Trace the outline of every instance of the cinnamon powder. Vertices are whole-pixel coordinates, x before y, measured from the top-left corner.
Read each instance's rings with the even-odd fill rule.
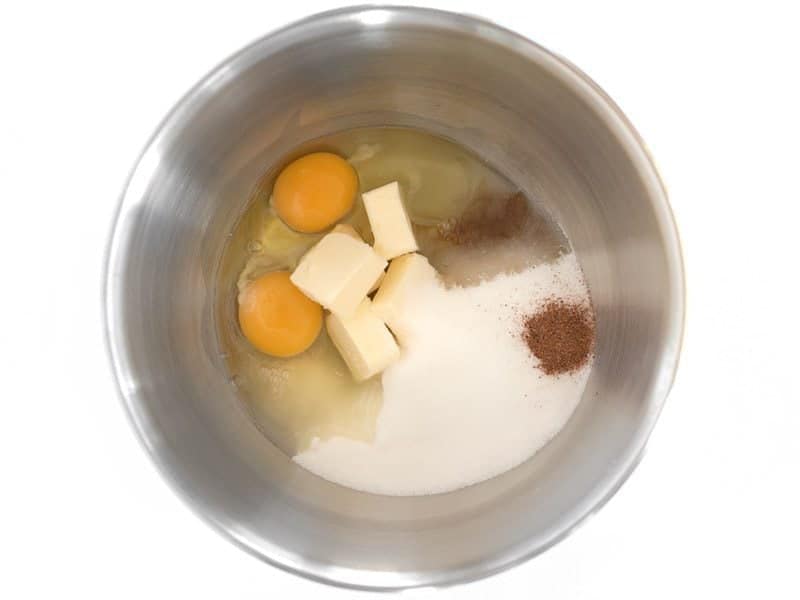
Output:
[[[539,311],[525,319],[522,334],[523,339],[531,351],[540,361],[539,367],[546,375],[556,375],[574,372],[586,364],[592,354],[595,340],[595,321],[590,307],[583,303],[573,303],[560,299],[550,299]]]
[[[477,202],[459,218],[450,220],[438,226],[438,232],[441,239],[460,246],[471,246],[483,243],[513,238],[523,234],[530,220],[530,216],[528,204],[523,194],[518,192],[508,197],[502,198],[485,198]]]

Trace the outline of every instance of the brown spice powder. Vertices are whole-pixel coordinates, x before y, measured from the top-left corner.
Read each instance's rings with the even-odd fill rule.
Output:
[[[522,336],[531,351],[540,361],[539,367],[546,375],[557,375],[576,371],[588,361],[593,351],[595,338],[595,322],[591,307],[582,303],[571,303],[561,299],[552,299],[545,304],[541,310],[525,319]]]
[[[479,201],[459,218],[449,221],[437,227],[440,238],[453,244],[470,246],[482,243],[517,237],[524,231],[529,220],[529,211],[528,204],[523,194],[519,192],[508,197],[496,199],[484,199]]]

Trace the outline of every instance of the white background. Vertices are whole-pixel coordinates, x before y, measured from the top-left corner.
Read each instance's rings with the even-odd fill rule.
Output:
[[[572,536],[530,563],[484,581],[457,588],[408,592],[410,598],[628,598],[798,598],[800,413],[797,263],[800,108],[800,20],[788,10],[792,3],[720,3],[522,2],[457,0],[429,4],[484,15],[533,38],[579,65],[615,98],[647,140],[667,184],[684,243],[689,295],[688,329],[678,379],[640,467],[612,501]],[[156,473],[131,432],[113,386],[103,344],[100,303],[102,262],[112,217],[125,177],[156,124],[184,91],[223,58],[260,35],[295,18],[339,4],[330,2],[139,2],[122,4],[81,2],[4,4],[0,18],[0,355],[3,375],[0,420],[0,598],[291,598],[303,593],[326,599],[369,596],[304,581],[263,564],[224,541],[189,512]]]

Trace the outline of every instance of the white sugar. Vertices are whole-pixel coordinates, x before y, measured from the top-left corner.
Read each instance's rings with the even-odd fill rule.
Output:
[[[385,371],[382,377],[384,398],[373,444],[338,437],[316,442],[293,460],[326,479],[360,490],[389,495],[412,495],[445,492],[488,479],[524,462],[558,433],[573,412],[582,395],[591,365],[587,365],[576,373],[554,377],[543,375],[521,338],[521,317],[536,310],[546,299],[555,296],[583,301],[588,296],[576,258],[570,253],[551,264],[538,266],[515,274],[501,275],[474,287],[446,289],[439,285],[418,290],[414,313],[408,320],[410,337],[399,362]]]

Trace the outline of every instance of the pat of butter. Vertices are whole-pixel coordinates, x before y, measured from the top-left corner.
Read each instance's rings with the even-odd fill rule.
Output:
[[[325,236],[303,256],[289,279],[305,294],[332,312],[344,317],[351,316],[384,271],[387,262],[382,258],[367,244],[345,233],[331,232]]]
[[[334,233],[341,233],[359,241],[363,241],[361,236],[353,226],[349,224],[337,224],[332,231]],[[385,271],[380,274],[380,275],[376,281],[366,293],[370,294],[378,289],[385,276]]]
[[[362,197],[375,241],[374,247],[377,252],[387,260],[407,253],[416,251],[418,247],[413,233],[412,226],[404,206],[398,182],[396,181],[364,193]]]
[[[381,372],[400,357],[400,351],[391,333],[384,323],[373,311],[369,299],[364,299],[352,316],[344,318],[332,313],[326,319],[327,332],[356,380],[363,381]]]
[[[394,332],[401,344],[406,344],[406,323],[409,318],[409,308],[414,301],[415,295],[423,286],[435,284],[437,280],[437,273],[424,256],[416,253],[409,253],[392,260],[385,277],[379,288],[372,305],[374,311],[390,328]]]

